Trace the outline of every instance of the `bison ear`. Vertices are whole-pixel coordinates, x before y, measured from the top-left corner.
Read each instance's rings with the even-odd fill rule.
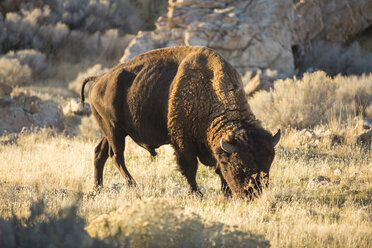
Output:
[[[281,133],[279,128],[277,132],[273,137],[273,146],[276,146],[280,139]]]
[[[231,144],[227,142],[224,141],[222,137],[220,141],[220,146],[222,150],[230,154],[231,154],[237,151],[237,148]]]

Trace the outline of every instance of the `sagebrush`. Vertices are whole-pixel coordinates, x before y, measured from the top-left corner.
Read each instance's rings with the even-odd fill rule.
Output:
[[[299,129],[308,128],[312,128],[320,124],[329,124],[336,121],[343,123],[359,115],[363,117],[370,113],[365,110],[369,109],[372,102],[372,74],[359,76],[345,76],[339,75],[335,77],[331,77],[322,71],[311,73],[305,73],[301,79],[294,78],[274,81],[274,87],[269,92],[265,91],[260,91],[254,94],[249,100],[252,110],[258,118],[268,127],[272,129],[278,127],[285,128],[289,127]],[[371,115],[366,117],[372,118]]]

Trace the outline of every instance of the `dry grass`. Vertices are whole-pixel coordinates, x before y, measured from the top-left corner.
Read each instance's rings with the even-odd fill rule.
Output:
[[[92,154],[96,141],[91,139],[72,138],[56,135],[49,131],[43,130],[40,132],[21,135],[15,144],[0,145],[0,178],[1,188],[0,217],[6,219],[13,215],[26,217],[30,215],[30,205],[40,197],[44,199],[46,212],[58,219],[61,208],[76,204],[79,217],[86,221],[89,233],[105,240],[106,244],[138,247],[151,245],[161,247],[164,241],[176,245],[183,242],[209,247],[224,240],[221,246],[228,247],[231,240],[264,246],[266,238],[273,247],[289,246],[294,247],[368,247],[372,245],[372,170],[372,157],[370,152],[351,145],[342,145],[331,148],[327,145],[305,145],[295,138],[297,131],[288,132],[281,140],[271,172],[270,187],[261,198],[251,202],[239,199],[225,199],[219,189],[219,179],[212,170],[200,164],[197,179],[205,196],[202,200],[188,194],[185,180],[176,169],[172,149],[168,146],[160,147],[158,157],[154,159],[144,150],[128,139],[126,150],[126,158],[127,166],[139,185],[136,189],[125,188],[122,177],[109,159],[104,172],[104,188],[99,192],[92,192],[93,180]],[[188,232],[183,235],[162,235],[160,231],[173,227],[181,232]],[[312,179],[318,176],[325,176],[329,181],[318,182]],[[105,222],[110,229],[93,228]],[[151,221],[154,216],[165,219],[156,222]],[[140,236],[144,232],[148,238],[141,241]],[[131,214],[137,209],[139,214]]]

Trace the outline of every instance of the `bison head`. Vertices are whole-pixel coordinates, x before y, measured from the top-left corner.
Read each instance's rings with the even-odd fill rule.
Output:
[[[269,172],[275,153],[274,148],[280,138],[280,130],[273,136],[264,130],[260,129],[256,130],[252,130],[244,129],[221,138],[219,148],[218,156],[219,168],[233,195],[251,198],[261,193],[263,188],[264,187],[268,186],[269,176]]]

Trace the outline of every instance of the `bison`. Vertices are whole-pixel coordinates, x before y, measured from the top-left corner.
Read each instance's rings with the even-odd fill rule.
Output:
[[[124,63],[118,65],[106,73],[99,76],[86,78],[82,86],[81,96],[84,103],[84,88],[87,82],[94,81],[89,93],[89,100],[93,114],[103,133],[102,138],[94,151],[94,178],[96,187],[102,186],[104,165],[110,155],[116,166],[129,185],[136,185],[135,181],[126,168],[124,159],[125,137],[129,136],[139,145],[149,151],[152,156],[156,155],[155,149],[165,144],[172,144],[179,170],[185,176],[191,192],[201,195],[196,182],[198,159],[202,164],[214,167],[221,180],[221,188],[226,195],[246,196],[250,197],[260,192],[268,182],[269,170],[275,155],[274,148],[280,138],[280,130],[273,136],[263,128],[250,109],[245,96],[240,75],[233,67],[216,52],[206,47],[191,46],[158,49],[141,54]]]

